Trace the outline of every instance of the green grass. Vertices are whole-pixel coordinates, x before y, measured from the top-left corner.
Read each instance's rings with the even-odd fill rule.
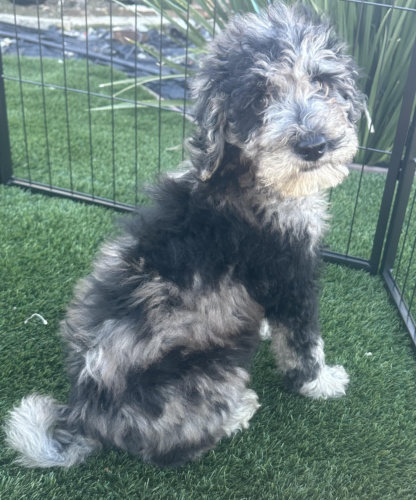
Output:
[[[253,363],[252,387],[258,392],[262,405],[252,422],[250,429],[224,441],[199,461],[177,469],[159,470],[123,453],[111,450],[92,457],[86,464],[69,470],[26,470],[13,463],[13,453],[1,447],[0,497],[6,499],[114,499],[125,498],[156,499],[291,499],[414,498],[416,491],[415,469],[416,464],[416,362],[411,342],[378,277],[334,265],[326,265],[322,278],[321,320],[328,362],[344,364],[350,375],[351,381],[347,397],[334,401],[313,401],[285,392],[275,366],[268,342],[263,343]],[[0,419],[23,396],[35,391],[52,395],[62,401],[66,400],[69,389],[62,362],[62,347],[57,331],[75,282],[88,271],[98,246],[112,232],[114,213],[102,208],[33,194],[14,187],[0,187],[0,216],[3,221],[0,254],[3,258],[0,274],[0,328],[2,339],[0,346]],[[45,326],[35,317],[25,325],[24,320],[34,313],[42,314],[49,323]]]
[[[358,257],[369,259],[371,252],[386,176],[380,173],[363,173],[356,171],[351,171],[347,179],[339,186],[333,190],[330,197],[331,205],[331,226],[326,239],[326,243],[333,251]]]

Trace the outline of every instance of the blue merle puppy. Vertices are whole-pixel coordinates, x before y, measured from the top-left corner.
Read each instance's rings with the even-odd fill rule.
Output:
[[[12,411],[6,424],[7,444],[20,452],[20,463],[32,467],[70,466],[83,461],[89,454],[103,446],[116,446],[160,466],[178,465],[198,457],[224,437],[246,427],[259,406],[257,394],[248,387],[250,362],[263,332],[268,328],[277,362],[290,390],[314,398],[340,397],[345,393],[349,377],[342,366],[326,366],[318,319],[317,278],[319,243],[326,226],[326,201],[321,191],[339,184],[348,173],[347,165],[357,149],[356,125],[364,100],[355,85],[355,67],[328,25],[314,19],[300,6],[288,8],[279,2],[258,16],[250,14],[235,17],[213,43],[193,84],[197,130],[189,142],[191,168],[181,175],[164,178],[152,191],[153,204],[140,208],[123,236],[103,248],[91,275],[80,282],[61,328],[68,349],[67,362],[72,388],[67,406],[59,404],[47,396],[29,395]]]

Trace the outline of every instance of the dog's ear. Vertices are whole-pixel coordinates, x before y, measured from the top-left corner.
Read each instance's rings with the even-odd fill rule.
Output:
[[[348,111],[347,109],[348,118],[352,123],[356,123],[360,119],[362,112],[366,110],[366,97],[359,88],[358,81],[360,78],[360,72],[355,63],[350,56],[346,55],[344,46],[341,43],[337,56],[339,60],[343,61],[343,69],[337,76],[337,89],[348,105]]]
[[[223,158],[225,146],[226,124],[227,124],[226,113],[227,98],[225,94],[217,89],[215,84],[216,80],[208,78],[202,76],[194,81],[193,86],[193,95],[196,101],[195,116],[198,129],[188,144],[190,151],[192,160],[199,173],[200,179],[204,182],[208,181],[214,174],[220,166]]]
[[[205,137],[205,161],[200,172],[201,180],[205,181],[209,180],[219,167],[223,159],[225,144],[225,133],[226,119],[224,111],[225,101],[225,97],[217,95],[208,101],[205,110],[203,118],[203,130]]]

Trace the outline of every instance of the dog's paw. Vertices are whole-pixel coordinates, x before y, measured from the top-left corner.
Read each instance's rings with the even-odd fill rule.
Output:
[[[271,339],[271,329],[269,324],[267,320],[265,319],[263,319],[260,326],[259,333],[261,340],[267,340]]]
[[[228,436],[249,427],[249,421],[260,406],[257,395],[252,389],[246,389],[239,402],[232,410],[228,418],[228,420],[224,428],[226,433]]]
[[[343,366],[338,365],[336,366],[330,366],[324,365],[321,369],[317,378],[304,384],[299,391],[301,395],[317,399],[337,398],[345,395],[347,386],[349,382],[349,377]]]

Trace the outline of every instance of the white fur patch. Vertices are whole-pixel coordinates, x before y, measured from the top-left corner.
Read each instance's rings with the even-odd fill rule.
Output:
[[[263,319],[260,326],[259,335],[262,340],[267,340],[271,339],[272,335],[271,334],[271,329],[269,324],[267,320],[265,319]]]
[[[345,395],[347,386],[349,382],[349,377],[342,365],[333,366],[323,365],[318,376],[315,380],[305,383],[299,391],[302,395],[317,399],[337,398]]]
[[[18,463],[28,467],[48,467],[50,464],[63,463],[63,458],[60,454],[56,442],[52,439],[51,434],[57,415],[57,409],[55,401],[51,397],[32,395],[23,399],[20,406],[15,408],[10,414],[5,427],[7,445],[21,453]]]
[[[243,429],[247,429],[249,426],[249,422],[258,408],[260,407],[257,394],[251,389],[247,389],[243,395],[238,405],[233,410],[228,420],[224,426],[224,431],[228,436]]]
[[[327,228],[329,216],[328,211],[328,203],[325,194],[319,194],[306,197],[282,199],[280,196],[272,195],[267,191],[264,195],[264,204],[260,205],[258,209],[262,214],[264,218],[264,224],[268,224],[274,229],[289,237],[294,240],[298,240],[303,239],[306,234],[310,239],[310,250],[315,251]]]
[[[32,395],[22,399],[20,406],[14,408],[10,413],[5,425],[6,441],[7,445],[19,453],[17,462],[26,467],[51,467],[55,466],[68,467],[81,462],[99,445],[94,440],[74,435],[72,442],[64,448],[54,437],[53,433],[59,414],[60,406],[50,396]]]

